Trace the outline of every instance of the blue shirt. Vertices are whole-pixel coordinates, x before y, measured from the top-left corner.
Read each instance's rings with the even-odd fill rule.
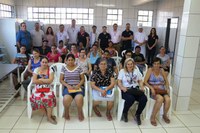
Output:
[[[21,47],[21,45],[25,45],[27,50],[30,50],[31,48],[31,39],[32,41],[30,32],[26,31],[24,31],[20,30],[17,34],[16,38],[17,42],[19,42]]]

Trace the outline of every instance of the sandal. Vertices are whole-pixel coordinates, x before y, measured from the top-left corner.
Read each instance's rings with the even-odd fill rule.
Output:
[[[52,124],[56,125],[57,123],[57,121],[51,118],[47,118],[47,122],[48,121]]]
[[[150,121],[153,126],[157,126],[157,123],[155,119],[151,118]]]
[[[95,113],[98,117],[102,117],[101,113],[99,111],[96,107],[93,107],[93,109]]]
[[[53,115],[50,117],[54,120],[56,120],[56,116]]]
[[[108,121],[111,121],[112,119],[112,117],[110,113],[111,112],[107,112],[106,114]]]
[[[163,115],[163,119],[168,125],[170,123],[170,119],[165,115]]]

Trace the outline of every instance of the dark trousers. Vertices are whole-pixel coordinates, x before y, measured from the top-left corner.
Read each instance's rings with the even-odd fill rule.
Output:
[[[124,93],[122,90],[122,97],[125,101],[123,112],[125,114],[127,114],[129,110],[130,107],[134,104],[135,100],[139,102],[137,110],[135,115],[140,115],[145,107],[146,106],[147,98],[144,94],[140,96],[134,96],[126,92]]]
[[[147,61],[148,65],[152,65],[153,59],[155,55],[156,49],[157,48],[153,48],[152,50],[147,49]]]

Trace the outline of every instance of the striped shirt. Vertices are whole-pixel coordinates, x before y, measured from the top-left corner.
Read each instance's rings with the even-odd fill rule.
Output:
[[[79,84],[81,79],[80,80],[80,76],[83,72],[80,66],[78,66],[73,70],[67,70],[69,69],[65,66],[63,66],[61,70],[61,73],[64,74],[64,81],[70,85],[73,85],[71,86]]]

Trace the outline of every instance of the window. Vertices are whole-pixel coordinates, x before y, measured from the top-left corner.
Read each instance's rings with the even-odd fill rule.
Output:
[[[118,25],[122,25],[122,10],[120,9],[107,9],[107,25],[114,25],[112,24],[117,23]]]
[[[7,5],[3,4],[0,4],[0,18],[13,18],[14,16],[14,6]]]
[[[28,20],[36,21],[40,20],[41,22],[53,24],[71,24],[71,20],[74,19],[78,20],[77,21],[77,24],[93,25],[93,15],[94,11],[93,9],[83,8],[49,8],[43,7],[45,8],[37,7],[29,7],[28,10]]]
[[[150,27],[152,26],[153,12],[153,11],[139,10],[138,13],[138,20],[137,24],[139,27],[139,24],[142,24],[143,26]]]

